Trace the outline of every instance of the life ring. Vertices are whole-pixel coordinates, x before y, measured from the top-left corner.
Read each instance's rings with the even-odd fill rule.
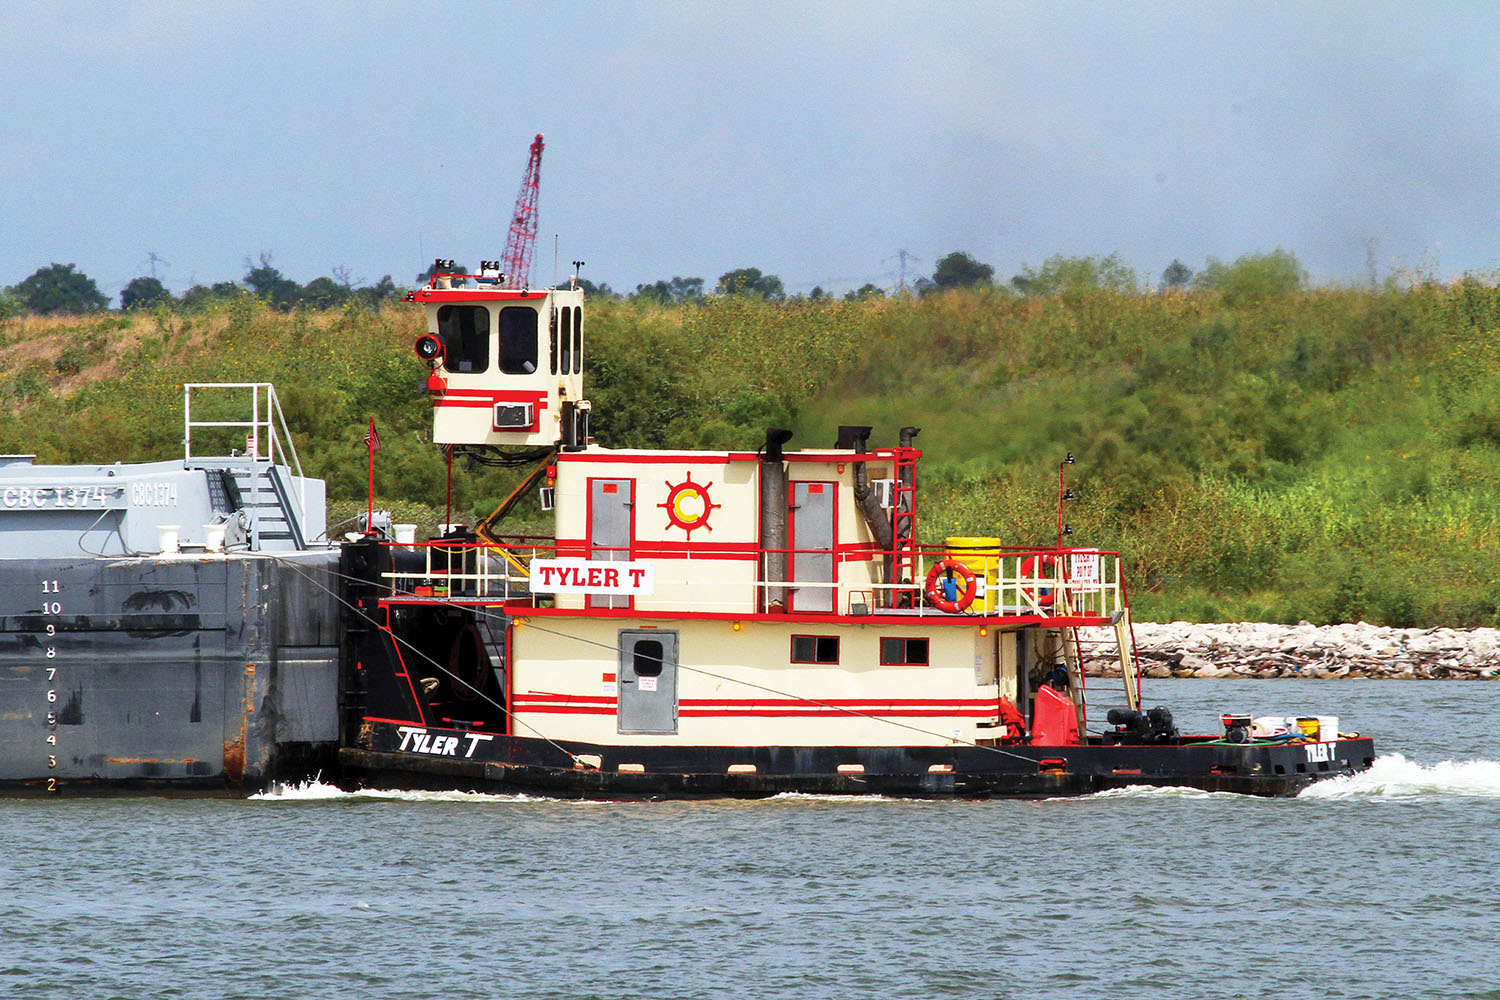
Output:
[[[977,593],[977,580],[973,571],[962,561],[950,558],[941,560],[930,568],[926,577],[925,594],[929,604],[945,613],[956,614],[965,611],[972,603]],[[957,573],[964,581],[964,589],[951,601],[939,584],[939,578],[945,574],[950,575]]]
[[[1021,565],[1021,579],[1037,579],[1054,574],[1056,566],[1056,556],[1048,554],[1035,554],[1026,558]],[[1022,593],[1040,607],[1049,607],[1055,602],[1056,593],[1050,588],[1037,587],[1035,591],[1023,586]]]

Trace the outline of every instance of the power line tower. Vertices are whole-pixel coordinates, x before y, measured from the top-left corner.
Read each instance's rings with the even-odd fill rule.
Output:
[[[170,262],[162,258],[154,251],[148,251],[148,258],[150,277],[154,279],[159,279],[157,272],[157,265],[160,264],[166,267],[171,267]]]
[[[895,258],[898,262],[898,292],[905,292],[907,287],[908,265],[920,263],[920,259],[911,254],[908,250],[903,248],[896,251]],[[893,258],[887,258],[883,263],[890,261]]]
[[[515,204],[503,257],[504,288],[529,288],[529,278],[538,223],[538,199],[540,166],[544,143],[542,134],[537,134],[530,148],[529,160]]]

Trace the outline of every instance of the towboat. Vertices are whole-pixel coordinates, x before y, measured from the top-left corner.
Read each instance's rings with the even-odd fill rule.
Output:
[[[918,530],[918,430],[904,427],[879,444],[867,426],[843,426],[831,447],[790,448],[791,432],[770,427],[756,451],[637,450],[602,447],[589,433],[591,406],[584,394],[585,294],[574,283],[550,289],[507,288],[494,273],[464,274],[440,259],[428,283],[408,297],[426,311],[426,331],[415,344],[433,407],[433,442],[454,457],[529,464],[531,471],[498,511],[472,527],[454,524],[430,540],[396,539],[373,524],[340,550],[338,573],[342,636],[338,780],[350,787],[414,787],[586,797],[766,796],[781,793],[1047,798],[1148,784],[1261,795],[1292,795],[1312,782],[1370,768],[1374,744],[1328,719],[1311,727],[1226,716],[1221,732],[1184,736],[1165,707],[1144,707],[1120,554],[1062,545],[1013,547],[986,533],[925,543]],[[555,525],[546,538],[505,535],[503,518],[520,503],[539,504]],[[1118,685],[1085,680],[1083,651],[1101,649],[1118,658]]]

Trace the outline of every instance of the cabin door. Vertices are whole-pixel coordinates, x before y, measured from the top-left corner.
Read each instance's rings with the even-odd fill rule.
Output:
[[[589,535],[589,559],[593,561],[628,561],[631,557],[633,533],[633,493],[634,481],[629,479],[590,479]],[[623,595],[605,595],[591,594],[588,598],[588,608],[630,608],[631,597]]]
[[[834,582],[835,484],[823,482],[793,482],[790,516],[790,545],[793,550],[791,578],[795,584],[790,593],[790,609],[799,612],[833,612],[835,603],[835,589],[828,586],[808,586],[808,584],[830,584]]]
[[[618,733],[676,733],[678,728],[677,672],[678,632],[663,630],[621,630],[619,634],[618,706]]]

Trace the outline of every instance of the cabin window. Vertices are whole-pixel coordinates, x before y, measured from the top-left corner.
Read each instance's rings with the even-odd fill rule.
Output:
[[[561,311],[560,341],[561,347],[561,371],[565,374],[570,373],[572,366],[572,325],[573,310],[565,306]]]
[[[656,677],[661,675],[663,669],[664,647],[660,640],[640,640],[634,645],[632,664],[633,671],[637,677]]]
[[[925,638],[905,638],[889,637],[880,639],[880,661],[882,665],[927,665],[929,661],[929,640]]]
[[[551,311],[549,328],[550,332],[550,372],[554,375],[558,374],[559,369],[558,310],[554,307]],[[566,361],[563,361],[564,371],[566,371]]]
[[[502,309],[500,315],[500,348],[499,366],[502,373],[509,374],[530,374],[537,371],[538,348],[537,311],[533,308],[512,306]]]
[[[488,309],[484,306],[466,305],[444,305],[439,308],[437,316],[438,328],[437,334],[443,345],[444,353],[444,366],[448,371],[458,373],[479,373],[489,370],[490,321]]]
[[[792,635],[791,640],[791,663],[839,663],[839,636]]]
[[[574,306],[573,311],[573,374],[579,374],[582,370],[582,311],[581,306]]]

